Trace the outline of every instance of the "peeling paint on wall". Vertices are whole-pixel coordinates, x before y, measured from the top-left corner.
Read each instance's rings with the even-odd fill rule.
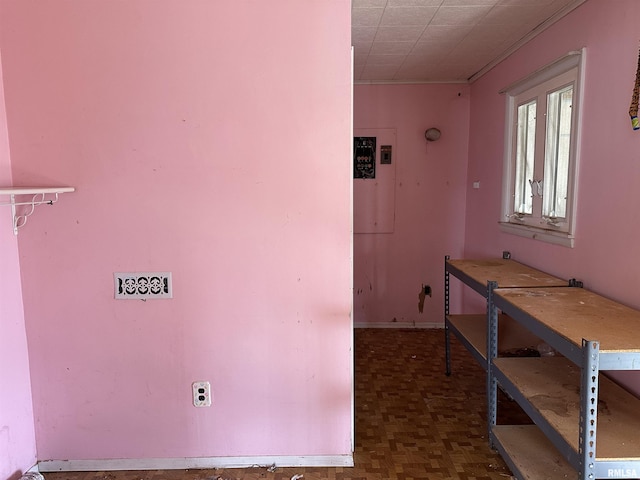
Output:
[[[431,286],[422,284],[421,287],[418,297],[419,298],[418,309],[420,314],[422,314],[424,309],[424,304],[427,294],[430,298],[432,294]]]

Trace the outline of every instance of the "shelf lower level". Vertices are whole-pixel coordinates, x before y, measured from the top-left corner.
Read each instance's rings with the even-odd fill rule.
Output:
[[[498,382],[506,392],[512,395],[543,431],[549,432],[550,436],[561,451],[567,451],[567,460],[578,463],[580,412],[580,368],[564,357],[544,357],[542,358],[499,358],[494,360],[492,370]],[[597,415],[596,462],[610,462],[618,464],[617,468],[640,470],[640,415],[640,400],[601,373],[599,377]]]
[[[498,425],[493,428],[492,435],[495,445],[514,475],[520,480],[564,480],[577,478],[578,472],[563,458],[540,430],[534,425]]]
[[[487,319],[485,314],[467,314],[465,315],[448,315],[446,319],[450,332],[455,335],[484,369],[487,362]],[[513,319],[505,315],[500,315],[498,322],[499,327],[498,348],[499,355],[512,356],[517,356],[517,352],[524,349],[533,350],[541,343],[540,339],[532,334]]]

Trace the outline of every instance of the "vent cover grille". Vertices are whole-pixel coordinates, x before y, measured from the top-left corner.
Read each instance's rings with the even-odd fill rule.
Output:
[[[138,272],[134,273],[114,273],[115,299],[151,299],[172,298],[172,289],[171,272]]]

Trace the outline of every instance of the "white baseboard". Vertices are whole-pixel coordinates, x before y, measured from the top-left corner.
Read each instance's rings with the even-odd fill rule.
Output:
[[[172,470],[195,469],[268,467],[272,466],[281,467],[350,467],[354,466],[353,455],[328,455],[326,456],[270,456],[248,457],[212,457],[178,458],[132,459],[75,460],[53,460],[39,461],[38,466],[39,472],[107,471],[126,470]]]
[[[444,323],[426,322],[421,322],[417,323],[411,322],[354,322],[354,328],[363,328],[396,329],[440,329],[444,328]]]

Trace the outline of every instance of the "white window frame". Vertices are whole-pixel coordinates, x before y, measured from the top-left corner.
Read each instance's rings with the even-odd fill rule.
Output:
[[[580,156],[581,114],[583,99],[583,84],[585,61],[585,48],[578,51],[573,51],[552,63],[541,68],[525,78],[508,86],[500,92],[506,95],[505,136],[502,193],[502,206],[499,224],[502,231],[508,233],[569,247],[574,247],[576,221],[578,165]],[[542,217],[536,215],[522,219],[514,213],[515,179],[515,155],[513,150],[516,148],[514,131],[517,127],[517,98],[523,99],[530,92],[534,97],[540,93],[536,92],[542,84],[551,84],[553,90],[566,84],[567,75],[571,75],[573,71],[574,90],[573,94],[571,139],[566,214],[566,221],[561,226],[546,222]]]

